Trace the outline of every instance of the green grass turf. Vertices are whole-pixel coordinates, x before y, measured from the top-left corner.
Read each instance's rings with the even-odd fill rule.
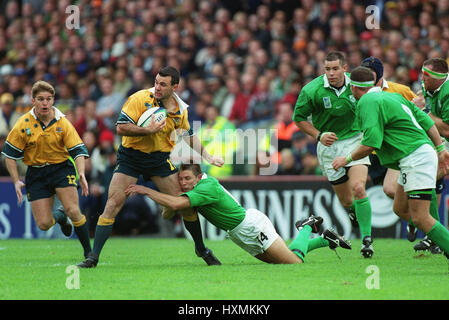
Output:
[[[231,300],[254,299],[260,300],[347,299],[449,299],[449,276],[448,261],[443,255],[417,254],[412,249],[413,245],[405,240],[376,239],[374,245],[375,253],[372,259],[363,259],[359,252],[361,240],[353,239],[353,250],[339,250],[342,261],[328,248],[317,249],[307,255],[305,265],[271,265],[260,262],[229,241],[205,241],[224,265],[210,267],[194,254],[193,242],[184,239],[124,238],[112,237],[106,244],[97,269],[79,269],[80,289],[67,289],[66,280],[74,273],[66,274],[66,268],[83,260],[78,240],[4,240],[0,242],[0,299],[108,299]],[[366,283],[371,273],[366,270],[371,264],[379,269],[379,289],[368,289]]]

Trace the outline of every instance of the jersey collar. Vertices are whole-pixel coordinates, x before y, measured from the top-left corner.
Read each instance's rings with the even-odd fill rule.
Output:
[[[380,87],[376,87],[378,86],[374,87],[373,87],[368,90],[367,93],[374,92],[382,92],[382,88]]]
[[[65,117],[65,116],[60,110],[53,106],[53,108],[55,112],[55,119],[58,121],[61,117]],[[30,113],[37,121],[37,117],[34,111],[35,109],[35,107],[33,107],[30,111]]]
[[[344,74],[345,82],[343,87],[339,90],[338,90],[330,85],[327,77],[325,73],[323,78],[324,84],[323,86],[326,88],[329,88],[334,90],[337,96],[340,96],[347,88],[350,83],[350,79],[348,75],[345,72]]]

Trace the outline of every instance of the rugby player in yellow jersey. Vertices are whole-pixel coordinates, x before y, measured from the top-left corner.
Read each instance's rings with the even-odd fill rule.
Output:
[[[125,203],[127,196],[124,192],[129,185],[136,183],[141,174],[146,181],[152,180],[160,191],[164,193],[177,196],[181,193],[178,181],[178,169],[169,161],[170,153],[175,145],[175,134],[182,134],[188,144],[212,165],[223,166],[223,158],[212,156],[205,151],[201,143],[190,128],[188,121],[187,105],[174,93],[178,87],[180,76],[178,70],[168,66],[160,69],[155,79],[155,87],[150,89],[143,89],[131,95],[125,103],[117,122],[117,133],[122,136],[122,142],[118,152],[117,165],[109,187],[108,198],[104,211],[98,219],[92,253],[84,261],[77,265],[82,268],[89,268],[96,267],[102,248],[110,235],[115,218]],[[179,211],[183,214],[184,224],[195,242],[195,252],[209,265],[221,264],[210,249],[206,248],[203,242],[200,225],[197,213],[191,207]],[[159,123],[152,120],[148,127],[137,127],[138,118],[148,109],[153,107],[164,107],[167,112],[166,120]],[[175,212],[168,210],[164,210],[164,218],[168,218]]]
[[[79,240],[83,246],[85,258],[91,250],[89,235],[85,216],[80,212],[77,188],[77,172],[83,196],[88,196],[88,185],[85,175],[85,157],[88,157],[88,152],[77,132],[73,126],[57,108],[53,106],[55,93],[54,88],[48,83],[44,81],[37,81],[32,87],[31,92],[33,109],[20,117],[8,135],[2,154],[6,155],[6,166],[13,181],[19,205],[23,200],[22,187],[26,188],[27,198],[30,202],[34,218],[40,230],[47,230],[57,222],[61,225],[63,231],[68,228],[71,234],[71,225],[66,216],[71,220]],[[28,166],[24,184],[19,178],[16,160],[23,159],[24,163]],[[52,211],[55,193],[61,203],[67,215],[62,214],[53,216]]]

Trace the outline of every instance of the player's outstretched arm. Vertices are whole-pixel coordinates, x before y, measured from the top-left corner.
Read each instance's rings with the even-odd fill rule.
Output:
[[[359,160],[366,157],[374,151],[373,147],[366,146],[364,145],[360,145],[359,147],[350,153],[345,157],[341,156],[334,159],[332,163],[332,166],[334,170],[338,170],[339,168],[343,167],[349,163],[356,160]]]
[[[434,121],[436,127],[440,135],[446,138],[449,138],[449,124],[445,123],[442,119],[436,116],[431,113],[429,113],[430,118]],[[433,143],[436,145],[438,145],[434,143],[436,142]]]
[[[204,160],[211,164],[215,166],[222,167],[224,163],[224,160],[219,156],[213,156],[209,154],[202,144],[200,140],[196,135],[193,135],[186,138],[188,143],[190,147],[201,155]]]
[[[132,196],[136,194],[139,194],[147,196],[157,203],[161,205],[169,208],[175,211],[185,209],[190,207],[190,199],[185,196],[179,196],[179,197],[166,194],[157,191],[140,185],[131,184],[125,191],[126,196]]]
[[[88,196],[89,194],[88,182],[85,176],[85,158],[84,156],[80,156],[74,159],[79,176],[79,180],[82,192],[81,194],[84,196]]]

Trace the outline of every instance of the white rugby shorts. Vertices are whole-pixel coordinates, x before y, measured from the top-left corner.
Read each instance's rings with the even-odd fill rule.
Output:
[[[243,221],[233,229],[228,232],[229,237],[232,241],[253,256],[264,253],[279,236],[272,223],[266,215],[257,209],[250,208],[246,210],[246,215]]]
[[[338,170],[334,170],[332,166],[332,162],[336,157],[341,156],[345,157],[351,152],[358,148],[363,138],[363,133],[360,132],[359,134],[347,139],[340,140],[336,140],[332,145],[328,147],[323,145],[322,143],[318,143],[317,148],[317,154],[319,163],[323,174],[327,177],[329,181],[336,181],[346,175],[346,168],[339,168]],[[357,160],[351,162],[344,167],[349,167],[357,165],[371,165],[368,155],[367,157]]]
[[[433,147],[428,144],[424,144],[409,155],[403,158],[399,162],[400,171],[398,181],[399,185],[403,186],[405,192],[426,189],[433,189],[436,185],[436,179],[438,167],[438,159],[437,154]]]

